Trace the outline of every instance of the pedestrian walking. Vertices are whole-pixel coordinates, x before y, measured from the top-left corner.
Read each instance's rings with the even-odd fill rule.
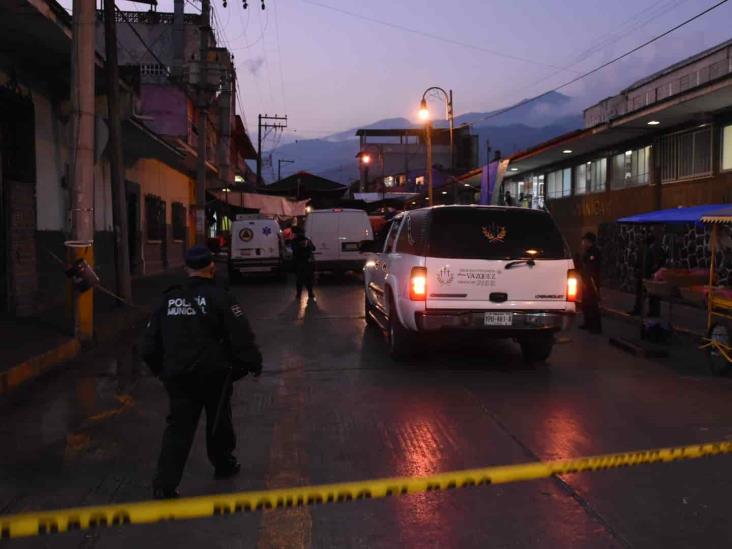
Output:
[[[583,286],[582,289],[582,306],[584,322],[579,328],[587,330],[591,333],[598,334],[602,332],[602,326],[600,308],[600,288],[601,254],[599,249],[596,244],[596,234],[589,232],[583,236],[582,241],[583,253],[581,259],[581,270]]]
[[[303,288],[303,286],[307,289],[309,301],[315,298],[313,289],[314,279],[314,253],[316,249],[311,240],[306,237],[301,227],[293,227],[294,237],[292,244],[294,269],[296,277],[296,299],[300,300]]]
[[[665,255],[659,242],[659,238],[656,233],[660,232],[654,228],[654,233],[650,234],[645,238],[641,251],[637,258],[634,272],[635,276],[635,303],[633,309],[627,313],[632,316],[639,316],[643,312],[645,297],[644,279],[649,279],[653,277],[654,273],[664,266],[665,262]],[[648,295],[648,316],[653,317],[659,317],[661,308],[660,298],[658,296]]]
[[[153,485],[153,496],[158,499],[175,498],[202,410],[206,411],[206,438],[208,458],[214,467],[216,478],[228,478],[240,472],[240,465],[233,454],[236,444],[231,408],[232,384],[250,372],[257,376],[261,374],[262,358],[249,323],[240,306],[229,292],[217,285],[214,279],[215,265],[211,252],[204,246],[194,246],[186,253],[185,262],[189,277],[185,283],[168,289],[160,306],[153,314],[145,331],[142,349],[143,358],[155,375],[161,379],[168,394],[170,408]]]
[[[514,200],[509,190],[505,191],[504,200],[504,204],[507,206],[513,206],[514,204]]]

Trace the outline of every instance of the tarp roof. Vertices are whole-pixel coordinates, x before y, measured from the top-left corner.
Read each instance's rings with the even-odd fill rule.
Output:
[[[257,210],[263,214],[294,217],[306,215],[306,210],[309,200],[295,201],[291,201],[283,197],[241,192],[226,192],[218,191],[208,191],[220,202],[248,209]]]
[[[699,223],[705,215],[712,214],[721,210],[729,211],[731,207],[727,204],[709,204],[660,210],[618,219],[618,223],[635,224],[686,224]]]
[[[339,183],[304,171],[300,171],[292,175],[260,188],[260,192],[268,194],[286,194],[299,192],[301,196],[316,193],[345,193],[348,189],[348,187]]]

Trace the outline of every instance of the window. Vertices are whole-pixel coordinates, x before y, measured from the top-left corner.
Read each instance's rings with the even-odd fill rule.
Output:
[[[711,125],[691,132],[682,133],[665,136],[661,139],[660,150],[661,178],[662,182],[669,182],[707,176],[712,174],[712,140]]]
[[[526,209],[522,210],[495,210],[458,208],[433,209],[430,230],[428,256],[437,258],[486,259],[513,259],[529,257],[527,250],[537,250],[537,258],[554,259],[564,259],[568,257],[563,238],[551,217],[544,212]]]
[[[732,170],[732,125],[729,125],[723,128],[722,143],[722,170]]]
[[[165,239],[165,222],[166,206],[160,197],[153,195],[145,195],[145,215],[147,238],[150,241],[161,241]]]
[[[174,202],[172,205],[172,232],[174,240],[185,240],[186,234],[186,209],[182,203]]]
[[[384,249],[384,253],[391,253],[393,250],[393,245],[396,240],[398,231],[401,221],[401,219],[395,219],[392,223],[388,234],[386,240]]]
[[[586,179],[587,181],[587,168],[586,164],[582,164],[575,167],[575,194],[585,194],[587,186]]]
[[[619,189],[634,186],[648,184],[650,175],[650,146],[637,149],[629,150],[614,156],[612,160],[613,166],[612,175],[612,179],[610,183],[611,189]]]
[[[552,199],[564,197],[571,195],[571,169],[569,168],[549,173],[547,177],[547,185],[546,196],[548,199]]]
[[[406,215],[403,219],[402,226],[396,245],[396,252],[420,256],[426,255],[424,251],[426,233],[425,235],[427,212],[415,212]]]
[[[584,163],[575,168],[575,194],[581,194],[604,191],[606,182],[607,170],[607,160],[604,158],[593,161]]]

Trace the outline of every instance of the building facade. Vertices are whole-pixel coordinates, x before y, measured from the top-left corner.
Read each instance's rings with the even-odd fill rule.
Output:
[[[630,238],[613,222],[622,217],[654,210],[701,204],[728,203],[732,201],[732,41],[728,41],[665,69],[634,84],[620,93],[584,110],[585,128],[571,133],[512,156],[502,192],[511,192],[512,196],[529,195],[531,205],[544,204],[554,215],[571,245],[575,250],[584,231],[595,231],[604,234],[607,247]],[[677,245],[690,250],[693,241],[694,253],[685,255],[681,262],[686,265],[704,266],[706,261],[696,250],[700,236],[692,231]],[[632,261],[635,251],[619,253],[616,263]],[[624,247],[637,247],[635,232]],[[613,277],[626,278],[616,268]]]

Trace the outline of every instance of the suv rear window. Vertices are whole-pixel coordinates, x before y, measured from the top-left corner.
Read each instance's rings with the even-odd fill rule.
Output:
[[[540,259],[565,259],[569,257],[564,240],[552,218],[545,212],[533,210],[486,208],[447,208],[433,210],[429,233],[429,248],[428,253],[429,257],[476,259],[517,259],[533,257]]]

